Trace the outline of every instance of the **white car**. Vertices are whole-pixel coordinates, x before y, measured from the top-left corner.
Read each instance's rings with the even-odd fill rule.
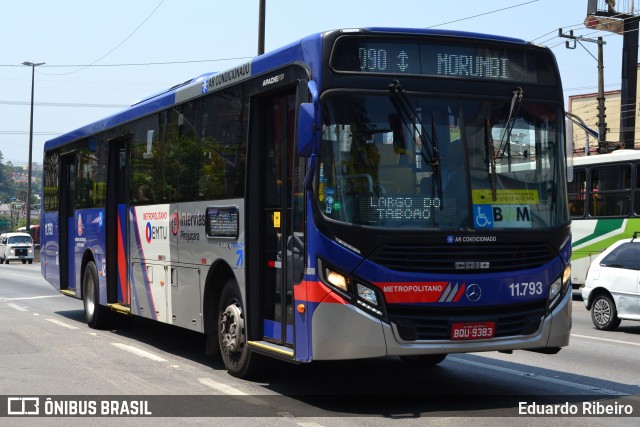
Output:
[[[34,257],[34,247],[32,238],[28,233],[18,232],[13,233],[4,233],[0,235],[0,264],[8,263],[13,260],[20,260],[23,264],[27,263],[32,264]]]
[[[640,320],[640,239],[636,239],[640,232],[634,232],[633,238],[620,240],[614,243],[595,259],[590,265],[582,292],[582,297],[587,309],[591,311],[592,320],[597,329],[604,330],[613,330],[617,328],[622,320]]]

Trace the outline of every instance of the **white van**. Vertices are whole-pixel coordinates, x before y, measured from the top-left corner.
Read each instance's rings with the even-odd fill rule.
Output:
[[[7,263],[8,265],[11,260],[21,260],[23,264],[27,263],[32,264],[34,257],[34,247],[32,237],[27,233],[15,232],[13,233],[6,233],[0,234],[0,264]]]

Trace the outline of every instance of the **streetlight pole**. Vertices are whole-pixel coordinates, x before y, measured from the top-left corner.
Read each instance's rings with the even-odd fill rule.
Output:
[[[266,0],[259,0],[259,17],[258,40],[258,55],[264,54],[265,46],[265,18],[266,4]]]
[[[30,234],[31,204],[32,176],[32,158],[33,136],[33,121],[34,99],[34,87],[35,67],[46,64],[44,62],[36,63],[26,61],[21,64],[32,68],[31,96],[30,111],[30,122],[29,141],[28,164],[28,178],[27,189],[26,212],[26,218],[25,231]]]

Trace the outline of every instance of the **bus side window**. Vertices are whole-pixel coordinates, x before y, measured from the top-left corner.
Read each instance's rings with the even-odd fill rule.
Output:
[[[636,166],[635,171],[636,181],[634,198],[634,202],[633,211],[636,215],[640,215],[640,164]]]
[[[590,214],[594,216],[602,217],[623,216],[630,214],[631,196],[631,172],[630,167],[626,165],[609,167],[593,168],[591,175],[591,195],[589,205]]]
[[[568,183],[569,206],[570,214],[573,218],[583,217],[585,213],[585,205],[586,182],[586,169],[575,168],[574,173],[574,180]]]

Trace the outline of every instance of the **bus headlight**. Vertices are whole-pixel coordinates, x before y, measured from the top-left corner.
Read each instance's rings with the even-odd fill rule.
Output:
[[[359,283],[358,282],[357,287],[358,297],[368,302],[377,306],[378,305],[377,298],[375,291]]]
[[[554,309],[558,304],[562,298],[566,291],[569,286],[571,275],[571,268],[569,264],[563,272],[561,276],[556,279],[551,285],[549,289],[548,300],[548,310],[550,311]]]
[[[356,301],[359,306],[376,315],[382,318],[383,314],[380,308],[378,303],[378,299],[375,290],[372,289],[357,282],[357,297]]]
[[[324,265],[321,260],[318,260],[321,281],[335,290],[348,301],[368,313],[380,318],[384,318],[383,298],[378,289],[371,285],[366,284],[364,281],[350,277],[344,274],[340,273],[329,267]]]
[[[332,285],[348,293],[347,279],[341,274],[327,268],[326,271],[326,280]]]

